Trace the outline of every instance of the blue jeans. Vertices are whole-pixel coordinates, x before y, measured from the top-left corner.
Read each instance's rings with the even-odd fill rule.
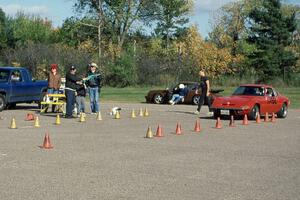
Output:
[[[96,113],[99,112],[99,102],[98,104],[99,98],[99,91],[98,93],[99,87],[90,87],[89,90],[89,95],[90,101],[91,111],[92,113]]]
[[[85,97],[83,96],[76,96],[77,110],[77,114],[81,112],[84,113],[85,113]]]
[[[66,100],[66,117],[71,117],[73,113],[75,101],[75,91],[65,89],[67,90],[65,90]]]
[[[174,94],[172,97],[171,102],[172,100],[175,104],[182,100],[184,97],[179,95],[180,94]]]
[[[52,88],[48,88],[47,91],[48,94],[58,94],[59,92],[60,91]]]

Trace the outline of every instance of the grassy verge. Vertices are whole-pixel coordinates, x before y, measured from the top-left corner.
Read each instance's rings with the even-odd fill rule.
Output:
[[[131,87],[121,88],[103,87],[101,91],[101,101],[108,102],[127,102],[136,103],[145,102],[145,95],[147,95],[148,91],[152,89],[163,89],[163,87]],[[287,96],[291,101],[291,108],[298,109],[300,109],[300,88],[298,87],[291,87],[289,88],[277,88],[278,91],[283,95]],[[232,94],[231,93],[234,91],[235,87],[215,87],[218,88],[223,88],[224,90],[225,91],[221,94],[225,96]]]

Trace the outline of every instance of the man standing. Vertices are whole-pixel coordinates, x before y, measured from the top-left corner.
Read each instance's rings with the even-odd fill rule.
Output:
[[[92,63],[88,66],[90,67],[89,69],[88,76],[86,82],[86,83],[88,87],[90,101],[91,111],[92,114],[95,114],[99,112],[99,102],[98,104],[99,99],[100,87],[101,79],[101,75],[98,73],[96,73],[96,70],[98,67],[96,63]]]
[[[205,72],[202,70],[199,71],[200,81],[201,93],[200,98],[198,103],[198,107],[196,112],[195,113],[195,114],[199,114],[202,106],[206,99],[206,101],[208,105],[209,111],[208,115],[212,115],[212,112],[210,112],[211,102],[209,98],[208,98],[210,94],[210,84],[209,80],[207,76],[205,76]]]
[[[75,66],[71,66],[70,70],[69,71],[66,75],[65,96],[66,94],[66,118],[73,118],[73,116],[72,114],[74,109],[75,99],[75,95],[76,89],[78,86],[79,85],[83,84],[82,83],[81,79],[76,75],[76,70]]]

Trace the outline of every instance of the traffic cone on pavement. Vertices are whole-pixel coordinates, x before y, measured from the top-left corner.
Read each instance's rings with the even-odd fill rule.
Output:
[[[221,129],[222,127],[221,121],[219,116],[217,119],[215,128],[217,129]]]
[[[196,132],[200,132],[201,130],[200,126],[200,122],[197,120],[196,119],[194,130]]]
[[[53,146],[50,141],[50,138],[48,133],[46,133],[44,139],[43,145],[41,146],[40,147],[40,148],[47,149],[52,149],[53,147]]]
[[[100,110],[97,114],[96,120],[99,121],[103,120],[102,119],[101,113]]]
[[[37,115],[35,119],[34,127],[38,127],[36,128],[40,127],[39,119]]]
[[[131,118],[136,118],[135,110],[133,109],[131,113]]]
[[[79,122],[86,122],[86,120],[84,115],[81,111],[80,115]]]
[[[33,113],[27,113],[25,120],[28,121],[33,121],[35,118]]]
[[[244,125],[248,125],[249,124],[247,115],[245,113],[244,117],[242,125],[243,124]]]
[[[146,134],[146,138],[153,138],[153,134],[150,126],[149,126]]]
[[[235,127],[234,121],[234,117],[235,116],[231,115],[230,120],[229,127]]]
[[[256,119],[256,123],[259,123],[257,124],[261,123],[260,113],[258,111]]]
[[[275,114],[276,113],[272,113],[272,115],[271,122],[275,123],[276,121],[275,117],[276,119]]]
[[[175,131],[176,135],[181,135],[182,133],[181,125],[178,123],[177,122],[176,129],[176,133]]]
[[[13,129],[17,129],[16,121],[14,117],[13,119],[12,117],[11,124],[10,128]]]
[[[58,113],[56,117],[55,125],[60,125],[61,123],[60,119],[60,115]]]
[[[145,108],[144,116],[147,117],[149,116],[149,113],[147,108]]]
[[[162,129],[160,125],[158,125],[155,137],[163,137]]]
[[[140,107],[139,116],[143,117],[144,116],[142,108],[141,109]]]
[[[121,117],[120,116],[120,112],[118,111],[116,111],[115,119],[120,119]]]
[[[267,111],[265,114],[264,122],[269,122],[269,115]]]

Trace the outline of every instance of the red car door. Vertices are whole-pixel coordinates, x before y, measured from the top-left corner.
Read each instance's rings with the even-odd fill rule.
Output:
[[[277,111],[278,101],[277,103],[278,99],[277,96],[275,94],[274,90],[272,88],[268,87],[267,89],[266,87],[266,96],[265,94],[266,102],[266,110],[263,112],[268,112],[270,114]]]

